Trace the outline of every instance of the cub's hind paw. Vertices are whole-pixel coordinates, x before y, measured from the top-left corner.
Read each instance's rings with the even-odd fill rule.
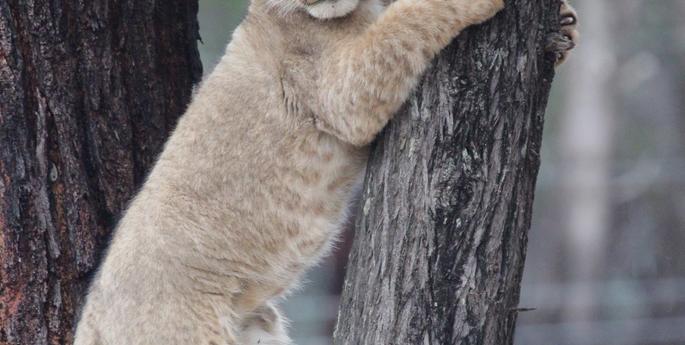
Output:
[[[571,50],[578,44],[579,37],[579,33],[577,29],[578,23],[578,18],[576,10],[568,4],[567,0],[563,0],[562,3],[560,13],[561,37],[563,42],[556,42],[558,43],[556,51],[556,64],[557,66],[565,62],[569,55]]]
[[[270,304],[265,304],[246,316],[242,323],[240,340],[238,344],[243,345],[293,345],[285,330],[286,322],[275,307]]]

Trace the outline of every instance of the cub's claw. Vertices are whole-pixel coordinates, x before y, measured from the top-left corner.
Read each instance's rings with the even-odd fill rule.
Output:
[[[562,17],[561,22],[562,27],[568,26],[575,25],[577,21],[577,18],[573,15],[567,15]]]

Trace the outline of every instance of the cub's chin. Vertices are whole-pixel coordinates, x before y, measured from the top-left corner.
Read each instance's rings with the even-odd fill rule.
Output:
[[[359,0],[321,0],[306,7],[307,12],[312,16],[319,19],[331,19],[345,16],[355,10],[359,4]]]

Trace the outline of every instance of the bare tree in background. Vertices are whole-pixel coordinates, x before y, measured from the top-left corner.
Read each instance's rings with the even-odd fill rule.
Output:
[[[197,1],[171,0],[162,1],[144,0],[131,1],[111,0],[80,1],[2,0],[0,4],[0,344],[70,344],[75,320],[87,284],[118,215],[141,182],[190,98],[191,88],[202,75],[196,44],[198,36]]]
[[[504,11],[486,25],[468,30],[439,57],[416,94],[375,144],[368,170],[356,226],[356,236],[350,259],[334,344],[341,345],[409,344],[511,344],[517,314],[520,283],[530,222],[534,188],[539,164],[543,117],[553,72],[553,61],[544,49],[549,34],[558,30],[559,1],[550,0],[511,0]]]
[[[563,212],[563,228],[565,232],[565,280],[574,282],[570,287],[562,317],[566,320],[592,320],[597,299],[596,283],[602,272],[610,226],[611,203],[610,178],[612,164],[614,103],[616,89],[613,85],[616,60],[610,26],[611,17],[608,12],[608,3],[592,0],[575,0],[577,7],[582,17],[583,31],[589,33],[582,38],[582,43],[574,53],[573,73],[569,74],[567,91],[566,109],[563,115],[560,134],[561,170],[560,181],[564,190],[560,197]],[[592,343],[592,323],[586,321],[584,330],[565,335],[581,344]]]

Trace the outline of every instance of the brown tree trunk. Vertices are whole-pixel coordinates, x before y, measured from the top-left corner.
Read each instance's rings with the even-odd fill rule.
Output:
[[[468,30],[439,57],[414,96],[375,144],[367,173],[356,225],[356,236],[350,259],[334,344],[339,345],[371,345],[464,344],[499,345],[512,343],[533,198],[539,164],[543,117],[553,73],[553,58],[545,50],[548,34],[558,31],[559,2],[555,0],[508,0],[506,10],[486,25]]]
[[[0,4],[0,344],[71,344],[75,320],[87,285],[119,213],[144,178],[175,122],[189,101],[192,87],[202,75],[196,41],[198,37],[197,1],[109,0],[80,1],[2,0]]]

